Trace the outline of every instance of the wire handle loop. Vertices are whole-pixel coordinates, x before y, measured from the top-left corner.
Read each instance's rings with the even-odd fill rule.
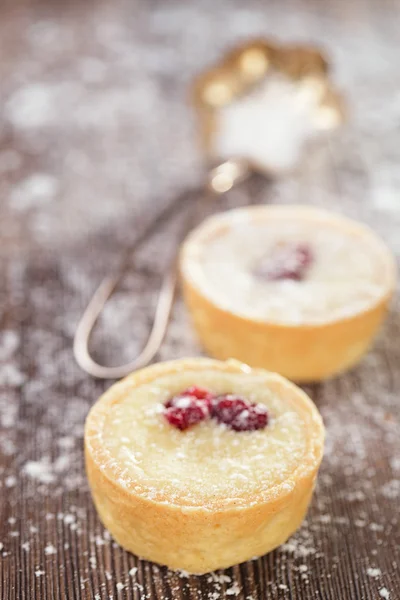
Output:
[[[152,360],[160,348],[166,333],[170,319],[175,293],[177,278],[177,270],[175,261],[163,278],[157,301],[153,324],[147,341],[143,349],[135,359],[123,365],[111,367],[101,365],[92,358],[89,349],[90,338],[94,327],[106,303],[112,295],[121,278],[121,274],[106,277],[97,289],[80,320],[75,335],[73,349],[76,361],[83,370],[95,377],[103,379],[111,379],[124,377],[133,371],[144,367]]]
[[[172,265],[163,277],[157,301],[153,324],[145,346],[134,360],[121,366],[108,367],[99,364],[92,357],[89,350],[90,337],[106,303],[110,298],[129,264],[133,254],[141,244],[150,238],[161,224],[170,219],[179,211],[189,206],[188,224],[192,222],[197,199],[211,192],[213,197],[221,195],[248,177],[250,173],[248,166],[242,161],[229,160],[218,165],[207,174],[207,187],[201,184],[199,188],[187,189],[174,198],[172,202],[164,208],[126,251],[118,272],[103,279],[89,303],[78,324],[74,339],[73,350],[76,361],[82,369],[92,376],[103,379],[111,379],[123,377],[135,370],[147,366],[158,352],[164,339],[170,320],[175,294],[177,278],[177,260],[173,261]]]

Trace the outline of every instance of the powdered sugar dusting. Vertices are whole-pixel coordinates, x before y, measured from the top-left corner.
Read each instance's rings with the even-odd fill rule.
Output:
[[[249,600],[271,597],[286,600],[303,590],[310,596],[334,597],[346,577],[349,596],[383,597],[378,589],[397,599],[398,545],[398,499],[393,481],[399,479],[398,423],[399,304],[371,354],[350,374],[307,390],[322,410],[327,427],[327,449],[308,520],[280,551],[241,568],[209,576],[183,578],[117,550],[94,514],[84,472],[82,448],[83,423],[90,406],[108,385],[85,376],[73,361],[71,347],[76,324],[87,301],[103,276],[115,267],[121,248],[130,242],[144,223],[176,194],[204,177],[186,99],[187,81],[236,41],[257,35],[272,35],[284,41],[317,41],[325,48],[351,108],[347,127],[325,147],[306,157],[300,170],[265,186],[248,183],[209,205],[210,211],[256,201],[285,203],[302,202],[331,208],[370,223],[399,256],[400,242],[398,121],[400,78],[396,58],[398,40],[395,15],[386,2],[364,10],[322,10],[316,5],[302,12],[299,1],[283,10],[280,2],[187,2],[144,3],[133,18],[125,18],[119,2],[79,3],[79,10],[66,10],[66,3],[54,3],[50,11],[24,6],[2,10],[0,22],[2,107],[0,224],[1,228],[0,265],[2,279],[0,351],[0,497],[7,501],[0,541],[0,555],[12,594],[18,589],[20,573],[11,566],[23,554],[26,576],[37,593],[50,593],[55,566],[61,565],[60,576],[73,583],[75,592],[90,597],[88,577],[98,586],[93,593],[97,600],[130,597],[145,600],[155,587],[158,596],[186,597],[191,600],[221,600],[236,583]],[[118,294],[109,305],[92,341],[98,356],[110,364],[133,358],[147,333],[158,280],[172,253],[178,229],[166,224],[138,255]],[[159,359],[195,355],[200,352],[180,298]],[[382,581],[367,574],[368,568],[382,570]],[[57,555],[44,555],[48,542],[58,549]],[[92,559],[97,559],[97,573],[90,574]],[[309,570],[303,574],[296,568],[305,563]],[[130,586],[118,593],[116,582]],[[352,576],[346,574],[351,553]],[[51,481],[41,481],[44,471]]]
[[[260,166],[268,172],[284,172],[292,168],[299,159],[305,142],[316,133],[315,113],[319,98],[312,95],[306,95],[299,85],[276,73],[267,77],[254,91],[223,108],[218,113],[218,122],[213,151],[217,158],[225,160],[232,158],[246,159]]]

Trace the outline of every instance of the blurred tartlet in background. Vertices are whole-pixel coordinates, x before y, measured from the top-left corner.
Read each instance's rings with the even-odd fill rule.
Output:
[[[395,289],[396,271],[394,259],[382,241],[368,228],[349,219],[324,210],[303,206],[254,206],[234,210],[212,216],[190,233],[182,247],[180,264],[185,300],[200,340],[209,354],[220,359],[233,357],[250,365],[275,371],[297,382],[319,381],[343,371],[357,363],[370,346],[387,312],[390,299]]]

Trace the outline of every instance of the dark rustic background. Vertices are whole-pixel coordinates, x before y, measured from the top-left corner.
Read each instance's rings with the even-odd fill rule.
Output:
[[[256,34],[277,36],[280,40],[314,40],[327,50],[335,67],[335,79],[347,94],[350,120],[340,134],[308,156],[294,174],[274,183],[251,180],[214,205],[200,201],[202,211],[250,202],[307,203],[329,207],[371,224],[400,256],[400,3],[394,0],[256,1],[91,1],[9,0],[0,4],[0,268],[1,272],[0,403],[0,600],[41,599],[138,599],[343,600],[400,600],[399,512],[400,494],[399,392],[400,388],[399,302],[395,302],[390,318],[371,353],[348,375],[306,389],[321,409],[327,428],[327,449],[312,507],[302,528],[286,545],[269,555],[221,573],[189,578],[140,561],[120,548],[100,525],[91,501],[83,470],[82,437],[84,418],[91,405],[108,384],[87,377],[74,362],[71,345],[78,318],[102,276],[116,265],[120,251],[180,192],[200,183],[204,172],[195,144],[192,116],[185,102],[188,83],[196,72],[237,41]],[[109,306],[93,341],[100,359],[115,363],[131,358],[140,346],[150,321],[155,289],[181,226],[184,210],[176,221],[164,221],[154,238],[143,246],[121,288]],[[180,300],[159,359],[199,353]]]

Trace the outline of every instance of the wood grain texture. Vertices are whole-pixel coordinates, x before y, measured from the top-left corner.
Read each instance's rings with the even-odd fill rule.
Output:
[[[101,277],[116,265],[119,255],[177,194],[202,182],[202,163],[195,146],[192,116],[185,103],[187,85],[195,73],[233,43],[251,35],[272,35],[284,40],[313,40],[327,49],[335,66],[335,76],[349,100],[349,124],[329,143],[313,149],[295,173],[271,184],[254,178],[216,203],[200,200],[198,214],[251,202],[306,203],[328,207],[371,224],[400,257],[400,215],[399,50],[400,44],[399,1],[359,0],[352,2],[291,0],[287,2],[221,1],[51,2],[47,0],[3,1],[0,8],[0,274],[0,600],[144,600],[199,599],[282,600],[398,600],[400,596],[400,445],[399,441],[400,327],[398,299],[373,351],[349,374],[306,390],[321,409],[327,428],[327,449],[313,503],[304,527],[283,547],[269,555],[217,574],[187,578],[137,559],[117,546],[100,524],[91,501],[83,469],[82,436],[85,413],[109,383],[92,380],[78,369],[72,357],[72,338],[78,318]],[[110,302],[92,342],[99,358],[114,364],[130,359],[141,345],[149,325],[159,277],[168,261],[186,217],[185,209],[172,221],[163,221],[152,239],[143,244],[115,298]],[[159,357],[164,359],[200,353],[179,298],[171,326]]]

